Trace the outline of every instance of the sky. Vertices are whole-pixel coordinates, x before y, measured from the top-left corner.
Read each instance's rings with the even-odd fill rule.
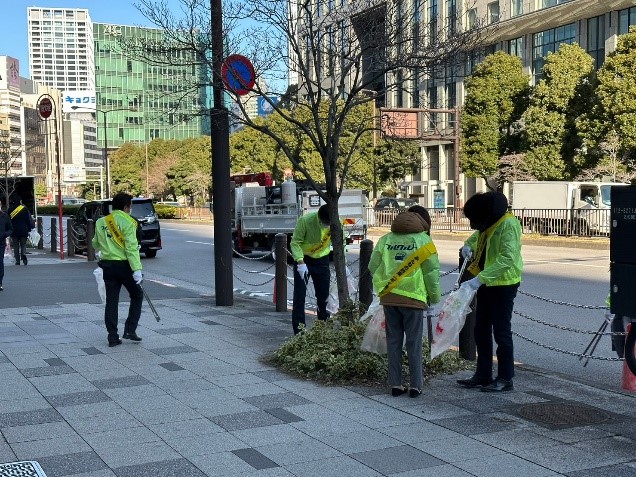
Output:
[[[19,59],[20,75],[29,78],[28,59],[27,22],[27,7],[36,7],[82,8],[88,10],[93,22],[102,23],[110,23],[140,26],[152,26],[134,6],[135,0],[58,0],[54,1],[46,0],[0,0],[0,55],[6,55]],[[179,0],[169,0],[168,4],[174,5],[178,8]]]

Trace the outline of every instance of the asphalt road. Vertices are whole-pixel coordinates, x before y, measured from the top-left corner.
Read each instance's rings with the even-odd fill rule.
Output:
[[[521,290],[547,299],[582,305],[602,306],[607,295],[609,284],[609,252],[605,250],[535,246],[526,245],[523,250],[525,268]],[[146,287],[150,295],[163,298],[186,296],[210,295],[214,294],[214,264],[213,229],[211,224],[191,224],[162,222],[163,248],[154,259],[142,259],[146,280]],[[91,274],[94,264],[78,264],[76,271],[59,278],[55,276],[55,266],[21,267],[7,266],[6,290],[1,297],[4,306],[20,306],[21,301],[9,298],[14,279],[20,287],[31,291],[27,300],[29,304],[48,303],[58,295],[57,301],[98,302]],[[591,360],[585,368],[578,358],[515,338],[516,358],[519,363],[573,376],[582,381],[614,389],[619,385],[622,363],[609,361]],[[590,331],[596,331],[603,322],[604,311],[558,305],[519,294],[515,302],[515,310],[528,316],[564,327]],[[234,258],[234,292],[253,296],[272,302],[274,264],[269,259],[253,260]],[[574,353],[582,353],[593,335],[568,331],[536,323],[515,314],[513,318],[513,330],[542,344]],[[457,263],[457,251],[462,242],[449,240],[436,240],[443,272],[455,268]],[[604,336],[598,346],[595,355],[613,357],[609,337]],[[442,290],[450,290],[458,276],[454,273],[442,279]],[[357,246],[349,246],[349,262],[353,262],[352,269],[356,272]],[[289,285],[288,296],[290,300],[292,291]]]

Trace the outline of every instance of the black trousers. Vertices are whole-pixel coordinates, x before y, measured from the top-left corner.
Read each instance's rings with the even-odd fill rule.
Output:
[[[13,244],[14,256],[16,262],[20,262],[20,258],[26,259],[26,247],[27,237],[12,237]]]
[[[329,255],[317,259],[306,256],[304,258],[304,262],[307,266],[309,274],[313,282],[317,304],[317,318],[320,320],[325,320],[330,316],[326,310],[326,306],[329,293],[330,280]],[[305,303],[307,286],[297,271],[297,265],[294,265],[294,285],[293,298],[292,321],[293,330],[296,335],[299,331],[299,324],[305,324]]]
[[[511,322],[513,307],[519,284],[503,286],[482,286],[478,289],[477,296],[475,331],[475,339],[478,355],[475,376],[482,379],[492,380],[493,348],[493,336],[497,345],[498,377],[510,381],[514,376],[514,358]]]
[[[136,284],[132,276],[133,272],[128,261],[100,261],[99,265],[103,270],[103,275],[106,291],[105,320],[105,324],[108,334],[108,342],[116,341],[119,337],[117,328],[118,326],[118,313],[119,295],[123,284],[130,296],[130,303],[128,315],[124,327],[124,333],[135,333],[140,317],[143,300],[143,292],[140,286]]]

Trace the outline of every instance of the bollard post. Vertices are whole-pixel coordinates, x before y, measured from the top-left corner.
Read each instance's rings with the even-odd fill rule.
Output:
[[[368,268],[369,263],[373,249],[373,241],[369,239],[365,239],[360,242],[359,276],[359,299],[361,306],[361,314],[365,313],[373,300],[373,292],[372,275]]]
[[[44,241],[44,235],[43,222],[42,217],[38,217],[36,222],[37,226],[37,230],[40,235],[40,239],[37,245],[37,249],[41,250],[43,249]]]
[[[73,224],[73,218],[68,218],[66,223],[67,239],[67,256],[72,258],[75,254],[75,250],[73,234],[72,230]]]
[[[276,302],[276,312],[287,312],[287,306],[287,234],[280,233],[275,235],[275,280]]]
[[[50,249],[51,253],[56,253],[57,251],[57,231],[56,227],[57,223],[57,218],[53,217],[51,218],[50,239],[51,237]]]
[[[94,222],[92,219],[88,219],[86,229],[86,239],[87,261],[95,261],[95,251],[92,245],[92,241],[94,234]]]
[[[471,312],[466,317],[464,325],[459,334],[459,353],[461,357],[466,360],[475,361],[476,359],[476,344],[474,336],[474,330],[476,319],[476,311],[477,299],[476,295],[471,304]],[[460,252],[459,263],[461,269],[464,260]],[[471,278],[465,274],[464,277],[460,277],[461,282]]]

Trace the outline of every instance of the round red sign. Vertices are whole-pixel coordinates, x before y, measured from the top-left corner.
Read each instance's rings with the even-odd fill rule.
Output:
[[[244,95],[250,92],[255,83],[255,72],[252,63],[245,57],[241,55],[235,54],[227,57],[223,64],[221,73],[223,82],[226,88],[240,96]]]
[[[51,115],[53,111],[53,104],[51,100],[45,97],[46,98],[42,98],[38,104],[38,110],[39,114],[42,119],[48,119]]]

